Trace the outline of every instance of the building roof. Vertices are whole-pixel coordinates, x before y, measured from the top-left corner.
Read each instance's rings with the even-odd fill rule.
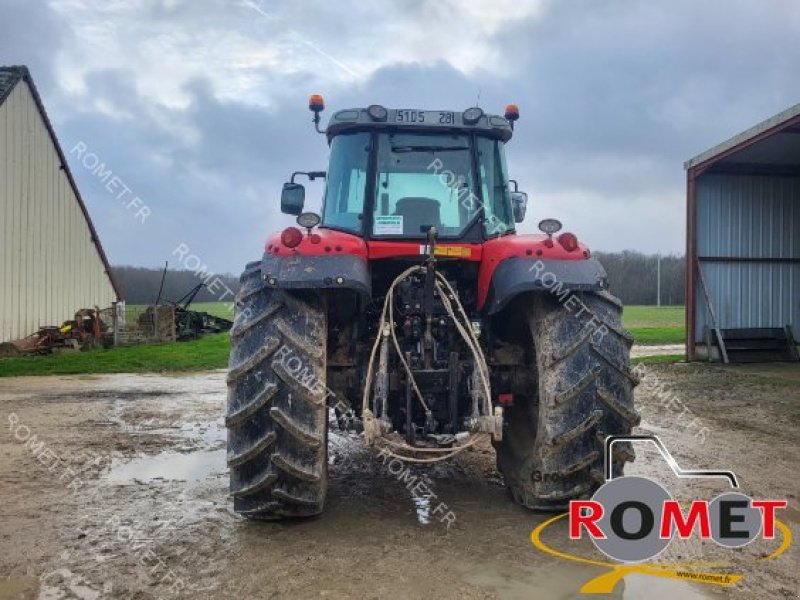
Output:
[[[25,76],[28,72],[26,67],[13,66],[11,67],[0,67],[0,105],[4,102],[6,98],[19,80]]]
[[[799,103],[769,118],[698,155],[684,163],[685,170],[691,169],[700,165],[715,163],[724,160],[730,164],[797,164],[800,145],[800,119],[800,103]]]
[[[122,299],[121,289],[117,282],[107,257],[103,249],[98,235],[85,204],[81,196],[64,154],[59,143],[53,127],[47,114],[40,96],[27,67],[23,66],[0,66],[0,106],[4,102],[19,82],[24,80],[28,85],[60,160],[61,166],[71,186],[91,233],[91,239],[103,263],[107,275],[118,300]]]

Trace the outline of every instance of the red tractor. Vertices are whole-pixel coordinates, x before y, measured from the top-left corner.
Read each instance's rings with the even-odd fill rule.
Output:
[[[328,171],[295,172],[282,191],[281,211],[297,216],[298,227],[289,227],[269,238],[262,258],[246,266],[237,298],[228,379],[228,464],[235,511],[254,518],[271,519],[311,516],[323,511],[327,484],[327,436],[329,409],[334,408],[338,427],[363,432],[366,441],[389,455],[420,463],[444,460],[490,435],[496,451],[498,467],[515,501],[534,510],[558,510],[572,499],[590,494],[604,481],[603,442],[608,435],[629,433],[639,418],[633,406],[634,377],[628,364],[632,336],[621,326],[622,303],[608,292],[605,271],[573,233],[561,233],[558,220],[543,219],[536,235],[517,235],[514,224],[524,221],[527,197],[508,176],[504,152],[519,114],[510,104],[501,118],[474,107],[461,112],[385,108],[379,105],[335,112],[324,132],[319,127],[322,97],[314,95],[310,102],[316,130],[326,135],[331,150]],[[303,211],[305,189],[295,178],[327,178],[321,215]],[[633,454],[629,447],[614,445],[613,466],[618,473]]]

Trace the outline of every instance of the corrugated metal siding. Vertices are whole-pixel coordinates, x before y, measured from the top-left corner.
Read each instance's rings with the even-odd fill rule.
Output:
[[[727,256],[761,258],[800,258],[800,178],[782,177],[720,175],[705,174],[697,179],[697,256]],[[800,264],[769,262],[700,262],[721,328],[780,327],[790,324],[796,336],[800,338]],[[711,322],[699,281],[696,287],[696,342],[703,342],[704,328]]]
[[[0,231],[0,341],[22,337],[36,331],[40,325],[58,325],[72,317],[77,309],[96,306],[107,307],[115,300],[115,293],[96,248],[91,239],[91,233],[71,186],[60,164],[59,157],[27,83],[21,80],[0,107]]]

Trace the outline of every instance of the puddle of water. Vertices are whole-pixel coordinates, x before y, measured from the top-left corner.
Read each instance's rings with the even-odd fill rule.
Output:
[[[524,570],[493,564],[474,565],[468,570],[464,567],[464,579],[470,583],[491,589],[502,599],[507,600],[538,598],[563,599],[588,597],[579,593],[581,586],[592,578],[602,574],[602,569],[573,564],[541,566]],[[631,574],[616,586],[613,592],[601,597],[622,600],[673,600],[677,598],[689,600],[706,600],[713,596],[705,595],[698,587],[686,582],[639,574]]]
[[[153,420],[135,421],[129,421],[123,417],[123,412],[129,403],[120,398],[115,398],[107,422],[118,425],[120,430],[127,433],[163,435],[179,435],[188,439],[202,441],[211,445],[226,441],[226,430],[221,419],[214,422],[206,422],[184,423],[172,427],[168,426],[157,426]]]
[[[625,600],[674,600],[674,598],[703,600],[713,597],[702,592],[700,587],[684,581],[667,579],[639,574],[633,574],[626,577],[624,595]]]
[[[101,591],[94,589],[81,575],[74,573],[68,569],[62,568],[43,575],[40,583],[41,587],[38,595],[37,600],[61,600],[65,598],[74,598],[80,600],[99,600],[103,597],[107,597],[107,594],[102,594]]]
[[[185,438],[201,441],[210,446],[215,446],[226,443],[227,439],[227,432],[221,420],[220,422],[185,424],[178,430],[164,430],[167,431],[176,431]]]
[[[151,456],[143,456],[132,459],[113,459],[109,469],[103,478],[106,483],[116,485],[133,484],[139,482],[145,483],[156,480],[175,480],[193,483],[199,482],[216,473],[223,473],[227,471],[225,449],[187,453],[165,452]]]
[[[117,400],[114,404],[110,421],[119,425],[123,432],[173,436],[202,443],[204,450],[186,453],[182,452],[166,451],[155,455],[130,458],[113,458],[108,471],[103,478],[107,484],[121,485],[158,480],[175,480],[195,483],[203,480],[213,474],[226,471],[226,430],[221,421],[185,423],[178,427],[151,427],[147,422],[139,423],[131,423],[121,417],[122,403]]]

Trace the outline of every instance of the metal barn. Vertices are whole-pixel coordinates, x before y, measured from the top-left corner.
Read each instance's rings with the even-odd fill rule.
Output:
[[[26,336],[46,325],[59,325],[81,308],[106,307],[121,298],[105,254],[29,72],[26,67],[0,67],[0,342]]]
[[[687,227],[686,310],[687,352],[689,360],[707,359],[728,362],[752,362],[776,360],[798,360],[796,339],[800,332],[800,108],[798,104],[686,162],[687,180]]]

